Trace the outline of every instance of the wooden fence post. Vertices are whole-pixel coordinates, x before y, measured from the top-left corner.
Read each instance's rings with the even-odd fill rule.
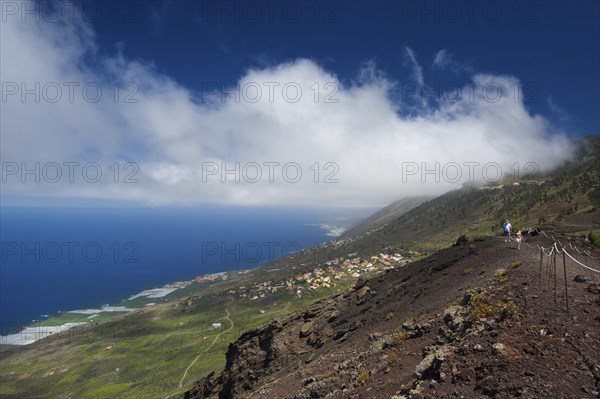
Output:
[[[539,288],[541,291],[541,287],[542,273],[543,255],[543,251],[540,247],[540,266],[539,283]]]
[[[565,287],[565,295],[567,311],[567,315],[569,315],[569,302],[568,295],[567,280],[566,261],[565,253],[563,247],[563,263]]]
[[[555,305],[557,302],[557,277],[556,258],[556,253],[555,251],[553,258],[553,263],[554,281],[554,299]],[[563,255],[564,257],[564,252]]]

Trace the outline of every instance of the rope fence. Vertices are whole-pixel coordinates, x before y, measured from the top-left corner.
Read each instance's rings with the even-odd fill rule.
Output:
[[[544,257],[546,257],[546,272],[549,281],[553,279],[554,302],[557,303],[557,264],[556,259],[557,255],[562,255],[563,265],[564,287],[567,315],[570,315],[568,288],[567,265],[567,256],[576,266],[580,266],[589,271],[600,274],[599,270],[588,265],[588,259],[600,259],[600,257],[593,257],[589,251],[581,251],[568,240],[568,248],[573,251],[573,255],[567,251],[567,246],[553,236],[548,236],[544,231],[539,232],[547,238],[551,239],[554,243],[549,247],[545,247],[535,244],[539,250],[540,256],[538,288],[541,289],[544,272],[543,269]],[[576,258],[577,254],[584,257],[586,264],[583,263]],[[528,247],[533,248],[529,244]]]
[[[570,307],[568,289],[567,258],[573,262],[574,266],[579,266],[591,272],[600,274],[600,270],[590,266],[588,261],[600,259],[598,256],[593,256],[589,251],[581,250],[567,239],[564,244],[554,236],[546,234],[546,232],[538,230],[538,233],[551,240],[552,244],[546,247],[537,244],[531,245],[523,240],[522,241],[526,249],[533,250],[539,250],[539,272],[538,289],[542,289],[542,280],[546,279],[552,286],[554,303],[558,303],[558,272],[557,257],[562,258],[564,283],[564,295],[566,306],[567,315],[570,315]],[[518,242],[511,236],[496,236],[488,233],[486,235],[511,242]],[[578,255],[583,258],[584,263],[577,258]],[[569,254],[568,248],[571,252]]]
[[[545,247],[538,244],[531,245],[523,240],[521,242],[527,250],[539,250],[539,272],[538,289],[542,290],[542,280],[547,280],[552,286],[554,303],[558,303],[558,271],[557,258],[562,258],[564,283],[564,295],[566,306],[567,315],[570,315],[570,307],[568,289],[567,260],[569,259],[573,263],[575,267],[579,266],[591,272],[600,274],[600,270],[589,265],[590,261],[593,263],[600,258],[599,256],[594,256],[588,251],[579,248],[567,239],[564,243],[552,235],[547,235],[545,231],[537,230],[540,235],[552,240],[552,244]],[[511,236],[497,236],[487,233],[487,235],[510,242],[518,242]],[[581,257],[583,262],[576,258]]]
[[[571,255],[563,248],[563,252],[571,259],[579,265],[587,269],[596,273],[600,273],[600,270],[595,269],[583,264],[576,259]]]

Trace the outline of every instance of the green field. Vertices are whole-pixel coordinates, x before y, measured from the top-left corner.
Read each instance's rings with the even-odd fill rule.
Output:
[[[315,290],[298,298],[293,290],[284,290],[253,301],[225,294],[223,290],[211,290],[210,294],[202,295],[211,285],[195,286],[196,292],[186,288],[184,299],[174,299],[124,315],[104,313],[88,325],[76,327],[65,333],[46,338],[26,347],[4,351],[0,363],[0,393],[3,398],[136,398],[177,397],[190,388],[195,381],[213,371],[221,369],[225,363],[225,353],[229,344],[245,331],[263,324],[280,315],[293,312],[315,301],[345,289],[352,283],[349,279],[340,281],[335,288]],[[50,325],[78,321],[83,316],[66,313],[45,322]],[[221,323],[221,329],[212,329],[212,323]],[[177,298],[181,293],[177,291],[171,294]],[[120,305],[129,306],[129,301]]]

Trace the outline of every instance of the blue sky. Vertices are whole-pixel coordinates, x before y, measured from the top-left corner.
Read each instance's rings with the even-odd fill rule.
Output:
[[[150,1],[104,6],[103,13],[112,17],[100,19],[95,25],[100,51],[110,55],[121,43],[129,56],[152,61],[158,70],[172,76],[180,83],[201,92],[203,82],[216,82],[222,85],[234,84],[251,67],[264,67],[300,58],[308,58],[335,72],[343,82],[355,79],[363,63],[372,61],[391,78],[401,82],[410,81],[410,68],[404,64],[404,49],[407,45],[415,52],[423,68],[424,79],[435,89],[436,84],[445,87],[451,82],[464,82],[472,71],[516,76],[526,85],[527,106],[560,122],[567,122],[572,135],[600,133],[600,50],[600,4],[595,1],[534,1],[512,2],[489,1],[477,4],[467,1],[360,1],[284,2]],[[432,68],[435,54],[445,48],[456,62],[468,68],[457,72]],[[113,18],[117,9],[121,16],[119,24]]]
[[[154,1],[2,2],[1,40],[2,114],[0,119],[3,205],[26,199],[28,203],[129,203],[158,206],[180,204],[381,206],[407,195],[439,194],[471,181],[484,183],[527,171],[548,171],[573,156],[570,139],[600,132],[599,2],[591,1],[472,2],[468,1],[290,1],[272,2]]]

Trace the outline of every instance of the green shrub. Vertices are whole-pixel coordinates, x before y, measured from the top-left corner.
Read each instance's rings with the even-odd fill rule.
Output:
[[[518,307],[512,300],[504,301],[493,301],[488,295],[481,293],[474,293],[471,297],[469,304],[471,308],[471,318],[476,319],[493,317],[500,321],[510,318],[518,313]]]
[[[507,270],[505,269],[498,269],[494,274],[495,279],[500,283],[504,283],[508,282]]]
[[[407,340],[409,337],[410,336],[408,332],[404,331],[400,331],[393,334],[393,339],[396,344],[398,344],[403,341]]]
[[[597,235],[592,232],[591,231],[588,235],[588,237],[591,243],[595,246],[599,248],[600,248],[600,236]]]
[[[515,260],[509,267],[510,269],[514,269],[517,268],[523,264],[523,260]]]
[[[368,371],[367,370],[363,370],[357,377],[357,383],[360,385],[365,385],[368,381],[370,376]]]

